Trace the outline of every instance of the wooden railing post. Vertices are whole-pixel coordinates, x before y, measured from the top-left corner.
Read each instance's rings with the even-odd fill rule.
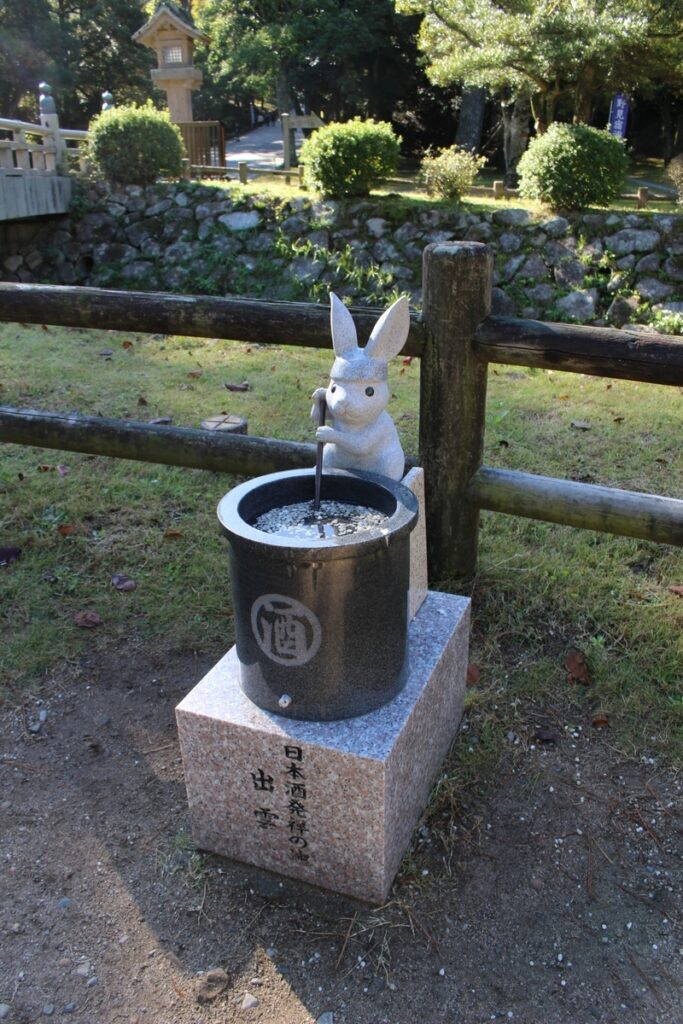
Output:
[[[488,247],[477,242],[433,243],[426,247],[423,257],[423,317],[426,340],[420,371],[420,457],[425,473],[429,580],[436,581],[450,577],[471,575],[476,567],[479,511],[466,500],[467,485],[481,464],[483,450],[487,365],[475,356],[473,341],[477,326],[490,312],[493,259]]]

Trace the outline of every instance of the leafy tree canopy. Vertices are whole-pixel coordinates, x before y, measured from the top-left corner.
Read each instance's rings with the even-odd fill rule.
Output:
[[[53,87],[61,122],[69,128],[86,127],[90,117],[100,109],[102,91],[112,89],[118,103],[145,99],[153,91],[148,71],[155,61],[152,52],[132,41],[132,35],[148,19],[143,0],[0,0],[0,113],[4,116],[36,119],[37,115],[37,85],[43,78]]]
[[[415,68],[419,57],[415,42],[418,20],[397,15],[391,0],[357,0],[352,5],[342,0],[204,0],[194,6],[193,13],[200,25],[212,37],[206,62],[209,75],[233,95],[276,99],[280,111],[298,105],[338,120],[359,112],[380,117],[392,116],[394,104],[423,77]]]
[[[683,87],[683,0],[396,0],[397,11],[424,14],[419,41],[430,62],[430,77],[440,84],[459,81],[530,96],[537,129],[543,131],[554,118],[559,99],[571,101],[575,121],[589,121],[592,98],[598,91],[635,88],[649,81],[666,81]]]

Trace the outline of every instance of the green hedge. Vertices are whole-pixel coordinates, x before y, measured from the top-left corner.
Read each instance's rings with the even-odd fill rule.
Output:
[[[572,210],[593,206],[607,206],[618,196],[623,187],[628,161],[624,143],[608,132],[583,125],[574,126],[557,122],[550,125],[545,133],[534,138],[519,162],[520,194],[526,198],[538,199],[555,209]]]
[[[167,112],[158,110],[149,104],[142,107],[135,106],[117,107],[101,113],[90,123],[88,149],[90,159],[109,182],[120,185],[134,184],[143,185],[152,184],[159,176],[176,177],[180,175],[184,150],[182,138],[178,127],[171,123]]]
[[[304,166],[306,180],[315,190],[328,197],[364,196],[395,172],[398,162],[401,141],[387,122],[362,121],[358,118],[345,123],[332,123],[317,130],[303,144],[299,158]]]

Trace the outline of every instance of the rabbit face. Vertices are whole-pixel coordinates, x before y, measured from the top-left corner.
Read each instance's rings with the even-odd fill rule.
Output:
[[[361,426],[374,422],[386,407],[389,399],[389,390],[386,381],[368,380],[340,380],[333,377],[326,391],[326,401],[329,412],[334,421],[356,426]]]

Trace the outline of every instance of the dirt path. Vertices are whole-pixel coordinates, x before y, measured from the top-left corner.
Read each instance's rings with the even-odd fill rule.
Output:
[[[517,745],[509,767],[486,799],[467,805],[456,818],[444,811],[422,831],[386,906],[378,909],[193,851],[187,836],[187,817],[173,708],[210,665],[189,656],[154,660],[131,648],[49,679],[41,702],[4,712],[0,720],[0,864],[0,1019],[22,1024],[50,1018],[100,1024],[232,1024],[237,1021],[276,1024],[480,1024],[493,1020],[543,1024],[603,1023],[681,1024],[683,968],[680,782],[648,763],[625,763],[602,738],[565,733],[558,745]],[[470,729],[460,742],[477,743]]]

